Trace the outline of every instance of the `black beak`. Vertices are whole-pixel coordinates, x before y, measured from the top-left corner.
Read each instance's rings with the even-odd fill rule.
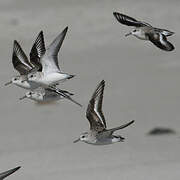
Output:
[[[20,100],[22,100],[28,97],[26,95],[20,98],[18,99]]]
[[[126,37],[130,35],[132,35],[131,31],[130,33],[124,35],[126,36]]]
[[[74,139],[73,143],[76,143],[80,141],[80,138],[79,138],[75,140]]]
[[[12,81],[8,81],[10,82],[5,83],[5,86],[12,84]]]

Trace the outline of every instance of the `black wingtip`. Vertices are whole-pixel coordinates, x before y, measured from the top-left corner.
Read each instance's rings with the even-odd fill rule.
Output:
[[[14,40],[13,45],[13,54],[18,52],[21,47],[20,46],[18,42],[16,41],[18,40]]]
[[[101,84],[105,84],[105,80],[103,80],[99,83]]]
[[[118,12],[113,12],[113,14],[117,20],[118,17],[119,12],[118,14]]]
[[[75,77],[77,75],[68,75],[70,76],[66,79],[71,79]]]
[[[99,91],[100,89],[105,87],[105,80],[102,80],[97,86],[95,92]]]
[[[128,16],[125,15],[117,12],[113,12],[113,14],[117,21],[123,24],[125,24],[124,19],[124,18]]]
[[[21,166],[19,166],[15,168],[17,170],[21,168]]]
[[[113,14],[117,20],[119,20],[121,16],[127,16],[123,14],[118,12],[113,12]]]
[[[21,168],[21,166],[18,166],[18,167],[11,169],[2,173],[0,173],[0,179],[3,179],[17,171],[17,170]]]
[[[21,166],[19,166],[10,170],[11,171],[10,174],[14,173],[15,172],[21,168]]]
[[[131,120],[131,123],[134,123],[135,121],[136,120]]]
[[[68,25],[63,31],[63,33],[67,33],[68,29]]]
[[[105,84],[105,80],[102,80],[97,87],[98,90],[101,86],[102,87],[104,88]]]
[[[115,16],[120,13],[116,12],[113,12],[113,15]]]
[[[162,50],[169,52],[174,50],[175,48],[169,41],[168,44],[169,46],[168,47],[160,48]]]
[[[17,40],[14,40],[13,45],[14,49],[16,47],[19,47],[20,46]]]
[[[130,125],[134,123],[135,121],[136,120],[131,120],[128,124]]]
[[[171,43],[171,47],[169,51],[171,51],[175,50],[174,44],[173,46]]]
[[[175,48],[173,45],[172,48],[168,51],[172,51],[176,49]]]
[[[17,40],[14,40],[13,44],[14,42],[14,44],[18,43]]]
[[[42,36],[40,37],[44,37],[43,30],[41,30],[38,35],[37,37]]]
[[[11,171],[13,173],[21,168],[21,166],[19,166],[14,168],[10,170],[8,171]]]

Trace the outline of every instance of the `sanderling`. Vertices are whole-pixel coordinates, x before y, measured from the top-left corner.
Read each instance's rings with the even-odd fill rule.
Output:
[[[57,101],[61,99],[64,99],[64,97],[56,92],[51,90],[52,89],[43,89],[43,87],[40,91],[36,90],[37,91],[30,91],[26,92],[25,96],[21,97],[20,100],[27,98],[38,102],[48,102]],[[64,90],[64,93],[70,96],[74,95],[75,94],[69,93],[70,92]]]
[[[110,144],[122,141],[124,140],[124,138],[118,135],[113,135],[113,133],[117,130],[122,129],[130,125],[135,121],[133,120],[125,124],[115,128],[110,129],[106,129],[106,123],[102,110],[103,92],[104,92],[105,82],[103,79],[98,86],[93,94],[88,106],[86,113],[86,116],[90,124],[90,131],[88,132],[82,133],[78,139],[73,142],[75,143],[79,141],[82,141],[89,144],[98,145],[103,145]]]
[[[75,100],[70,97],[73,95],[75,95],[65,90],[62,90],[60,89],[55,86],[50,86],[47,88],[42,88],[40,87],[41,90],[39,91],[37,90],[33,91],[29,91],[22,97],[18,99],[22,100],[26,98],[32,99],[32,100],[40,102],[56,101],[64,98],[71,101],[72,102],[78,105],[78,106],[82,107],[82,105]]]
[[[4,180],[3,179],[17,171],[17,170],[21,168],[20,166],[15,168],[14,168],[4,172],[0,173],[0,180]]]
[[[151,41],[154,45],[161,49],[166,51],[170,51],[174,50],[174,46],[168,41],[167,42],[167,37],[172,35],[175,33],[170,31],[169,30],[152,27],[151,25],[145,22],[139,21],[133,18],[123,14],[116,12],[113,13],[116,19],[122,24],[129,26],[132,26],[136,27],[129,33],[124,36],[126,36],[133,35],[139,39],[143,40],[147,40]]]
[[[39,43],[39,45],[35,46],[32,48],[35,53],[33,54],[34,55],[30,54],[30,62],[28,59],[26,55],[17,41],[15,39],[13,49],[12,61],[14,68],[18,71],[20,75],[15,77],[13,77],[11,81],[5,84],[6,85],[8,85],[12,83],[16,85],[25,89],[29,89],[32,90],[36,89],[40,87],[40,84],[39,84],[35,82],[28,81],[27,76],[29,73],[33,73],[40,70],[42,68],[41,67],[38,63],[38,62],[44,51],[43,52],[44,46],[43,48],[43,43]],[[77,102],[70,97],[71,93],[70,93],[67,91],[62,90],[58,89],[55,85],[50,87],[50,86],[45,89],[44,88],[45,94],[43,95],[44,99],[45,100],[46,100],[50,98],[54,100],[57,98],[57,99],[63,97],[79,105],[79,106],[83,106]],[[44,40],[43,41],[42,31],[41,31],[36,39],[36,42],[43,42]],[[34,92],[34,97],[33,95],[34,100],[37,99],[39,93]],[[56,98],[53,98],[51,97],[55,95],[56,93]],[[48,93],[46,92],[50,92],[51,90],[51,95]],[[27,92],[28,97],[30,97],[28,94]]]
[[[27,89],[32,89],[30,90],[36,89],[39,85],[33,82],[30,82],[25,79],[27,79],[27,75],[34,69],[34,66],[31,64],[26,55],[17,41],[15,40],[13,45],[13,49],[12,62],[14,69],[16,69],[19,73],[20,75],[13,77],[11,81],[5,84],[5,86],[6,86],[13,83],[14,84],[22,88]]]
[[[58,62],[58,53],[60,49],[67,32],[68,28],[67,26],[55,39],[49,46],[45,51],[44,49],[44,53],[42,56],[39,60],[39,62],[42,66],[42,71],[39,71],[34,73],[28,74],[28,79],[29,81],[38,83],[45,87],[52,85],[58,84],[59,82],[63,82],[68,79],[70,79],[74,77],[74,75],[70,75],[65,73],[62,73],[59,67]],[[34,47],[38,47],[39,45],[39,43],[43,43],[43,41],[35,41]],[[35,53],[33,48],[32,47],[31,55],[36,54],[36,51]],[[40,36],[43,36],[43,33],[40,33]]]

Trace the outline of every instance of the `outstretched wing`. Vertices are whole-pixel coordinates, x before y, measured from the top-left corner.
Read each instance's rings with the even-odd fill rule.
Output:
[[[64,39],[66,35],[68,28],[67,26],[54,40],[49,46],[46,50],[46,52],[42,59],[41,57],[42,70],[44,73],[55,72],[59,72],[60,70],[58,62],[58,53],[62,45]]]
[[[40,58],[45,54],[46,48],[45,50],[45,45],[43,31],[40,31],[40,32],[37,37],[32,47],[30,54],[30,61],[35,67],[38,71],[42,71],[42,66],[40,62]]]
[[[32,67],[32,65],[26,62],[28,62],[28,59],[26,55],[17,41],[15,39],[13,47],[12,62],[14,67],[20,74],[21,75],[26,75],[31,71]]]
[[[160,33],[155,33],[151,32],[153,33],[147,33],[147,37],[148,36],[150,41],[159,48],[166,51],[170,51],[174,50],[174,46],[168,41],[167,40],[166,36],[164,34]]]
[[[176,33],[175,32],[170,31],[166,29],[154,28],[154,31],[159,32],[167,37],[170,36],[171,36]]]
[[[111,136],[115,131],[126,128],[127,127],[134,123],[134,120],[131,120],[131,121],[118,127],[106,130],[102,132],[104,136]]]
[[[21,168],[20,166],[9,170],[2,173],[0,173],[0,180],[4,180],[3,179],[17,171],[17,170]]]
[[[82,105],[70,97],[72,95],[74,95],[68,92],[69,91],[62,90],[53,86],[49,86],[48,89],[48,91],[51,91],[56,93],[60,95],[66,99],[67,99],[81,107],[82,107]]]
[[[89,121],[90,125],[90,129],[94,131],[100,132],[106,129],[106,123],[102,110],[103,93],[104,92],[105,82],[106,81],[102,80],[97,87],[95,91],[92,96],[91,101],[90,99],[89,104],[86,112],[86,116]]]
[[[113,13],[113,14],[118,21],[119,22],[122,24],[129,26],[141,27],[144,26],[151,26],[151,25],[145,22],[138,21],[135,19],[129,16],[116,12]]]
[[[127,127],[133,123],[134,123],[134,120],[131,120],[131,121],[118,127],[107,130],[107,131],[111,133],[111,134],[115,131],[126,128]]]

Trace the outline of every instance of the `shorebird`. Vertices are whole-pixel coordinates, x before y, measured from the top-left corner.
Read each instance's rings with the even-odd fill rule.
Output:
[[[25,94],[26,95],[18,99],[22,100],[26,98],[32,99],[32,100],[40,102],[57,101],[57,100],[65,98],[65,99],[69,100],[74,103],[81,107],[82,107],[82,105],[70,97],[75,94],[73,94],[65,90],[60,90],[62,89],[56,88],[55,86],[53,87],[45,88],[44,90],[43,87],[41,92],[35,91],[29,91]],[[42,92],[43,91],[45,92]]]
[[[141,21],[139,21],[133,18],[123,14],[116,12],[113,13],[113,14],[118,21],[119,22],[122,24],[129,26],[133,26],[136,28],[129,33],[124,36],[127,36],[132,35],[142,40],[147,40],[151,41],[154,45],[161,49],[166,51],[170,51],[174,50],[174,46],[167,40],[167,37],[172,35],[175,33],[165,29],[156,28],[152,26],[148,23]]]
[[[20,75],[15,77],[13,77],[11,81],[5,84],[6,86],[13,83],[14,84],[22,88],[30,90],[34,90],[40,87],[40,84],[36,83],[37,82],[28,81],[27,77],[29,73],[30,74],[35,72],[39,72],[41,69],[41,65],[39,62],[44,52],[45,47],[43,42],[44,42],[43,36],[43,32],[41,31],[37,37],[35,42],[39,42],[37,43],[32,48],[32,49],[34,53],[30,53],[30,60],[29,60],[19,44],[16,40],[14,41],[13,50],[12,61],[14,68],[18,71]],[[75,103],[80,106],[83,106],[77,102],[70,97],[71,93],[66,93],[68,92],[57,88],[56,85],[54,85],[46,88],[45,91],[46,92],[44,97],[47,99],[46,97],[50,97],[50,94],[47,95],[47,91],[51,91],[52,94],[56,94],[57,96],[57,98],[63,97]],[[34,96],[32,97],[36,97],[38,96]],[[36,93],[35,93],[36,95],[38,94]]]
[[[53,90],[46,88],[48,89],[42,89],[39,91],[35,90],[37,91],[30,91],[26,92],[25,96],[21,97],[20,100],[27,98],[38,102],[48,102],[57,101],[61,99],[64,99],[64,97],[56,92],[52,91]],[[69,93],[70,92],[64,90],[64,93],[69,96],[71,96],[75,94]]]
[[[4,85],[6,86],[11,84],[15,84],[15,85],[25,89],[32,89],[30,90],[36,89],[39,85],[33,82],[30,82],[25,79],[27,79],[27,75],[34,70],[34,66],[31,64],[26,55],[17,41],[15,39],[13,46],[12,62],[14,69],[18,71],[20,75],[16,76],[11,79],[12,80],[8,82]]]
[[[39,62],[42,66],[42,70],[34,73],[28,74],[28,81],[39,83],[41,86],[46,87],[50,85],[56,85],[60,82],[63,82],[74,77],[74,75],[66,74],[68,73],[63,73],[60,69],[59,65],[58,64],[58,53],[60,49],[67,32],[68,28],[67,26],[54,40],[49,46],[47,49],[44,49],[44,54],[39,58]],[[34,45],[33,47],[38,47],[41,42],[42,44],[42,41],[35,41]],[[35,54],[34,49],[32,48],[31,52],[32,56]],[[43,38],[43,33],[40,33],[40,37]],[[45,47],[45,45],[44,45],[40,47]]]
[[[121,136],[112,134],[116,131],[120,129],[122,129],[130,125],[135,121],[133,120],[125,124],[115,128],[109,129],[107,129],[105,118],[102,111],[103,91],[104,93],[105,82],[103,79],[98,86],[93,94],[88,106],[86,113],[86,117],[88,120],[90,124],[90,131],[83,133],[82,133],[78,139],[73,142],[75,143],[79,141],[82,141],[89,144],[98,145],[105,145],[123,141],[125,139]]]
[[[0,180],[2,180],[15,172],[22,167],[19,167],[21,166],[14,168],[4,172],[0,173]]]

